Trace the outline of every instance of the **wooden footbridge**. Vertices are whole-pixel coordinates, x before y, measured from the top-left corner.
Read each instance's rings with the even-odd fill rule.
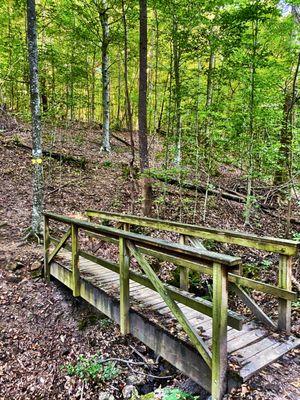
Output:
[[[291,302],[296,299],[296,293],[291,291],[292,258],[298,255],[299,242],[263,237],[167,221],[99,211],[87,210],[85,220],[71,218],[49,212],[45,212],[45,230],[44,234],[45,252],[45,278],[53,276],[72,290],[74,296],[80,296],[118,324],[123,334],[132,334],[211,393],[214,400],[220,400],[231,385],[244,382],[261,369],[300,344],[300,339],[290,336],[291,312]],[[241,258],[205,250],[201,238],[268,251],[279,255],[278,278],[277,286],[243,276]],[[189,270],[204,277],[212,276],[212,302],[208,301],[189,293]],[[168,284],[159,279],[151,265],[153,258],[180,267],[180,288]],[[279,299],[278,320],[276,324],[250,296],[249,289],[267,293]],[[118,261],[108,260],[93,254],[88,248],[88,240],[118,244]],[[256,319],[247,323],[242,316],[228,309],[228,290],[229,286],[253,313]],[[179,234],[179,243],[131,232],[138,227],[139,231],[146,228],[156,235],[164,231]],[[104,225],[108,220],[117,227],[109,227]],[[53,234],[58,231],[63,233],[58,237]],[[67,227],[62,230],[58,227],[62,225]],[[97,224],[91,221],[97,217]]]

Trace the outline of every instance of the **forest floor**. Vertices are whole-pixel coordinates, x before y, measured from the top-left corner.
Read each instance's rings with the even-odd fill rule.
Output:
[[[36,273],[42,261],[42,246],[24,241],[25,229],[30,225],[31,209],[31,154],[21,144],[30,145],[30,130],[28,126],[8,116],[1,116],[0,121],[0,223],[8,223],[0,231],[0,399],[94,399],[123,398],[125,388],[131,383],[143,394],[165,385],[179,387],[186,380],[183,376],[132,337],[122,337],[117,326],[97,315],[90,307],[75,299],[66,290],[56,283],[46,284]],[[130,159],[130,148],[114,138],[112,152],[108,155],[99,152],[101,135],[99,127],[73,123],[66,127],[48,127],[44,136],[45,148],[86,159],[85,168],[69,163],[46,158],[44,164],[46,209],[75,216],[89,208],[119,211],[140,212],[140,203],[137,185],[133,186],[128,173],[128,163]],[[286,399],[295,400],[300,398],[300,351],[294,350],[258,374],[245,385],[229,394],[227,399]],[[155,216],[186,222],[204,223],[201,218],[204,203],[203,196],[193,194],[178,188],[160,183],[155,183]],[[68,364],[74,364],[80,355],[87,357],[97,355],[107,358],[116,358],[145,364],[139,365],[118,362],[118,375],[106,381],[88,381],[69,375]],[[243,204],[209,195],[205,225],[238,230],[244,230]],[[272,210],[271,214],[255,210],[249,231],[264,235],[282,236],[285,227],[277,216],[284,216],[286,211],[283,205]],[[223,166],[214,183],[235,191],[245,188],[244,176],[235,168]],[[277,261],[257,251],[239,250],[244,262],[267,266],[268,271],[263,272],[273,279],[275,273],[271,266]],[[160,164],[159,149],[159,138],[155,137],[151,143],[153,166]],[[299,311],[293,310],[294,334],[300,333]],[[300,212],[295,201],[293,208],[293,218],[300,220]],[[299,234],[299,225],[292,225],[293,235]],[[118,137],[129,141],[125,133],[117,132]],[[264,306],[272,313],[274,304],[269,303]],[[298,279],[299,264],[295,262],[295,274]],[[274,189],[264,187],[271,198]],[[205,393],[199,392],[199,400],[208,397]]]

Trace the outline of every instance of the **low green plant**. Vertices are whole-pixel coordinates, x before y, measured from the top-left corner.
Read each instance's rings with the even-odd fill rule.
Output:
[[[192,400],[197,398],[189,394],[184,392],[181,390],[177,388],[165,388],[163,391],[163,400]]]
[[[99,320],[99,323],[100,327],[104,329],[110,327],[112,325],[112,321],[108,318],[103,318]]]
[[[292,238],[294,239],[292,240],[300,241],[300,232],[296,232],[294,233]]]
[[[262,267],[264,270],[268,270],[272,264],[272,261],[267,259],[265,259],[260,263]]]
[[[103,167],[106,168],[111,168],[112,166],[112,162],[109,160],[105,160],[102,164]]]
[[[76,376],[84,380],[104,382],[109,381],[113,379],[119,375],[120,371],[115,365],[115,363],[109,361],[104,363],[99,356],[100,355],[95,355],[88,358],[80,355],[75,365],[68,363],[61,368],[66,371],[67,375],[72,376]]]

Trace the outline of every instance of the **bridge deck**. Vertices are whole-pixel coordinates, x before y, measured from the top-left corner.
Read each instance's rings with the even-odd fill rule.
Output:
[[[254,322],[249,322],[244,325],[241,331],[228,327],[228,340],[229,368],[234,369],[234,374],[239,376],[239,380],[245,381],[258,371],[274,361],[292,349],[300,345],[300,339],[290,336],[283,339],[278,334],[274,334]],[[158,316],[158,323],[167,325],[172,322],[175,324],[174,335],[185,339],[185,336],[180,327],[172,317],[172,314],[158,293],[135,282],[130,281],[130,296],[131,304],[147,315],[149,312]],[[80,257],[80,277],[85,281],[107,293],[111,298],[118,299],[119,293],[119,275],[84,258]],[[212,338],[212,322],[211,318],[186,306],[180,304],[179,306],[184,312],[190,322],[197,330],[210,346]],[[66,284],[65,278],[62,278],[62,269],[69,270],[58,262],[54,262],[51,266],[51,274],[62,282]],[[62,254],[65,261],[70,261],[70,253],[64,250]]]

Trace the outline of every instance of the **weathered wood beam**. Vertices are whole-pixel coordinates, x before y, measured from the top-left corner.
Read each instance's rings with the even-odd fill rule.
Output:
[[[80,296],[80,282],[79,261],[79,252],[78,231],[78,227],[74,224],[72,224],[71,227],[72,250],[71,260],[72,272],[72,274],[73,296],[76,297]]]
[[[121,333],[125,335],[130,332],[129,321],[129,310],[130,306],[129,289],[129,265],[130,261],[129,256],[129,252],[126,245],[126,240],[123,238],[119,238],[119,262],[120,284],[120,327]]]
[[[213,307],[212,330],[212,400],[221,400],[226,392],[227,386],[227,381],[226,377],[227,371],[227,320],[228,298],[228,272],[220,263],[214,263],[213,270]]]
[[[49,257],[48,262],[48,263],[52,263],[51,262],[58,253],[60,250],[64,245],[70,236],[71,234],[71,228],[67,230],[67,231],[63,236],[58,244],[53,251]]]
[[[210,251],[204,251],[194,248],[177,244],[164,240],[136,234],[88,222],[64,216],[49,212],[43,213],[51,219],[68,224],[74,224],[78,227],[89,232],[97,233],[114,238],[122,237],[131,241],[138,245],[146,244],[148,248],[158,249],[162,252],[178,254],[184,254],[188,255],[192,258],[206,262],[209,266],[214,262],[220,262],[224,265],[231,267],[239,265],[242,260],[238,257],[234,257]]]
[[[275,325],[274,323],[264,312],[252,298],[239,286],[232,282],[231,286],[235,293],[252,312],[257,319],[268,326],[269,327],[273,329],[277,327]]]
[[[273,252],[275,253],[296,256],[300,248],[300,243],[296,241],[269,237],[262,237],[255,235],[242,232],[237,232],[195,225],[187,224],[164,220],[116,213],[93,210],[86,210],[86,214],[91,216],[100,218],[104,220],[117,221],[131,223],[131,224],[155,229],[169,231],[204,239],[211,239],[221,243],[236,244],[242,246]]]
[[[185,267],[180,267],[180,289],[187,291],[189,290],[189,269]],[[179,242],[181,245],[185,245],[186,244],[186,240],[184,235],[180,235]]]
[[[291,291],[292,287],[292,258],[281,254],[279,261],[279,266],[278,285],[280,288]],[[280,298],[279,300],[278,319],[278,329],[283,330],[288,334],[290,334],[291,328],[291,302],[292,301]]]

